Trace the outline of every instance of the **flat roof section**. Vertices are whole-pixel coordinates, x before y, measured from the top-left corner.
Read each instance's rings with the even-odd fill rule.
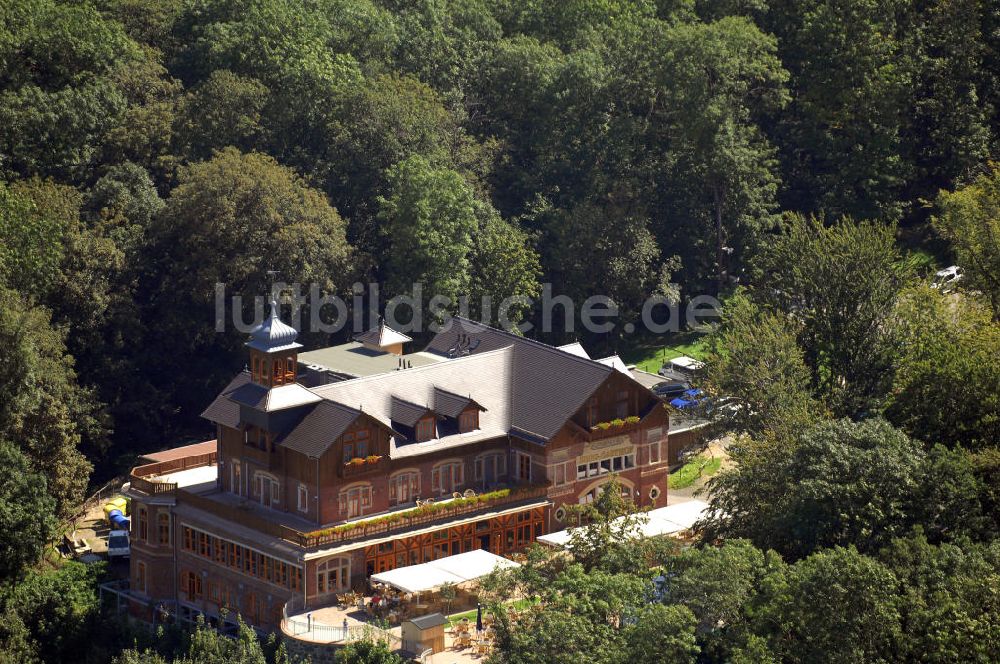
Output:
[[[319,366],[334,372],[356,377],[362,377],[391,372],[398,369],[401,357],[409,366],[416,367],[437,363],[446,359],[438,355],[422,352],[413,353],[401,356],[368,348],[358,342],[350,342],[345,344],[299,353],[297,361],[301,364]]]
[[[213,440],[183,446],[146,454],[140,456],[139,459],[148,463],[156,463],[175,460],[191,456],[195,456],[205,454],[209,454],[216,451],[217,442],[214,438]]]
[[[217,488],[218,468],[217,464],[212,464],[188,469],[174,471],[151,479],[155,481],[167,483],[176,483],[177,488],[185,489],[194,493],[202,493]]]

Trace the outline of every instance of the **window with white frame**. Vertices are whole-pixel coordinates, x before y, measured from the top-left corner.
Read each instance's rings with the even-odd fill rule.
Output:
[[[300,512],[308,512],[308,487],[304,484],[300,483],[298,486],[297,495],[297,507]]]
[[[371,507],[372,503],[372,488],[370,484],[364,484],[351,487],[340,492],[339,497],[339,506],[341,514],[349,518],[360,516],[364,513],[364,510]]]
[[[431,490],[441,494],[453,492],[459,488],[464,484],[464,465],[458,461],[450,461],[439,464],[432,469],[431,476]]]
[[[238,495],[243,495],[242,476],[242,463],[237,460],[233,460],[231,467],[231,483],[230,488],[232,492]]]
[[[648,430],[646,434],[646,438],[648,442],[649,454],[649,464],[655,464],[660,463],[661,459],[661,449],[663,434],[663,430],[661,426],[653,429]]]
[[[343,592],[350,588],[350,557],[336,557],[322,562],[317,565],[317,590],[319,594]]]
[[[602,484],[602,485],[595,487],[586,493],[580,496],[578,502],[581,504],[591,504],[599,498],[607,486],[607,484]],[[622,498],[626,500],[631,500],[631,495],[632,489],[624,484],[620,487]]]
[[[476,482],[485,482],[489,483],[496,482],[506,474],[506,454],[502,452],[494,452],[481,455],[475,459],[474,468],[474,477]]]
[[[257,470],[254,475],[254,495],[260,504],[269,507],[280,502],[280,484],[275,476]]]
[[[532,473],[531,469],[532,463],[532,459],[530,455],[519,452],[515,452],[514,457],[516,465],[515,469],[519,480],[526,482],[530,482],[532,478]]]
[[[614,472],[618,472],[635,468],[635,453],[630,454],[621,455],[577,465],[577,479],[584,479],[590,477],[594,477]]]
[[[418,497],[420,488],[420,474],[415,470],[407,470],[396,474],[391,477],[389,481],[389,501],[391,505],[398,505],[412,502]]]

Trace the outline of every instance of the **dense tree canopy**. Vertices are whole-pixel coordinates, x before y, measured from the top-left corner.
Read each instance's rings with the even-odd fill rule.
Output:
[[[995,536],[1000,508],[998,275],[1000,119],[1000,9],[977,0],[412,0],[0,0],[0,435],[2,455],[27,479],[10,483],[5,523],[19,533],[26,503],[67,518],[82,499],[93,464],[101,481],[128,467],[136,454],[209,433],[197,414],[246,360],[229,303],[216,334],[216,284],[243,298],[235,313],[249,324],[272,277],[344,296],[354,280],[378,282],[382,299],[361,306],[382,313],[387,299],[422,281],[424,302],[437,293],[489,322],[531,323],[543,342],[576,338],[608,352],[634,342],[624,331],[540,330],[542,284],[577,301],[604,294],[625,322],[636,323],[651,294],[687,301],[706,292],[723,296],[724,316],[711,338],[705,386],[739,436],[730,447],[735,464],[713,483],[706,546],[674,559],[666,547],[625,544],[623,527],[609,525],[623,507],[603,503],[590,538],[577,538],[574,561],[532,561],[515,581],[519,592],[546,598],[530,629],[501,633],[500,661],[645,662],[652,651],[671,661],[997,660]],[[65,661],[95,609],[78,570],[27,575],[0,614],[0,659]],[[121,661],[278,659],[244,634],[233,646],[200,631],[180,648],[129,651]],[[913,265],[964,267],[957,290],[943,295],[918,286]],[[5,576],[32,567],[47,527],[7,551]],[[667,601],[652,602],[648,563],[662,564],[671,580]],[[309,346],[345,341],[349,331],[304,331]],[[352,655],[378,661],[389,656],[368,643]]]

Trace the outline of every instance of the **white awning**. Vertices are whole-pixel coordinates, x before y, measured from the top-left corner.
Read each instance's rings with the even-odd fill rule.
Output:
[[[519,567],[517,563],[484,550],[476,550],[421,564],[403,567],[372,575],[371,581],[388,584],[404,592],[417,593],[435,590],[445,583],[461,584],[485,576],[497,568],[506,568]]]
[[[639,532],[642,537],[652,537],[670,535],[690,529],[702,516],[708,506],[705,502],[698,500],[692,500],[652,510],[645,514],[649,519],[639,527]],[[569,529],[537,537],[537,541],[556,547],[563,548],[569,543],[572,529]]]

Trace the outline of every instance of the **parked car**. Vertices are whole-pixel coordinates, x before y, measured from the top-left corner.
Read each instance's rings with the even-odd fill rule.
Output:
[[[658,396],[669,399],[680,396],[692,386],[686,382],[680,382],[664,381],[653,386],[652,391]]]
[[[960,266],[954,265],[936,272],[930,287],[935,289],[942,290],[942,292],[950,292],[964,276],[964,270]]]
[[[128,531],[122,530],[113,530],[109,532],[108,545],[108,556],[109,560],[122,559],[126,559],[130,557],[130,543]]]

